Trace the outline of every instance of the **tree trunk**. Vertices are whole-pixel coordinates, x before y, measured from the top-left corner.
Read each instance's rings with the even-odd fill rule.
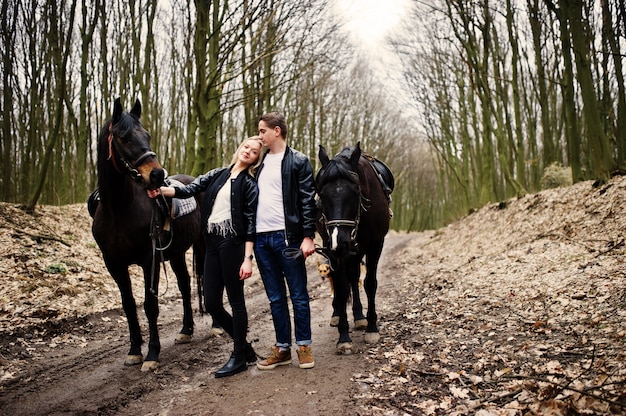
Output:
[[[582,93],[584,120],[588,139],[591,165],[595,178],[604,181],[608,180],[611,172],[615,166],[608,140],[605,133],[598,108],[598,102],[594,87],[590,64],[590,53],[588,43],[586,38],[588,22],[583,22],[582,6],[582,0],[560,0],[561,8],[567,13],[577,73],[577,79]]]
[[[507,0],[507,12],[506,17],[509,39],[512,49],[511,63],[512,69],[511,87],[512,87],[514,123],[514,144],[512,141],[512,146],[515,151],[516,174],[515,177],[521,189],[526,194],[528,187],[526,168],[526,163],[527,157],[524,143],[523,126],[523,119],[520,89],[523,82],[520,72],[520,54],[518,42],[518,35],[516,27],[514,26],[515,20],[515,14],[511,4],[511,0]]]
[[[67,63],[71,50],[71,42],[74,23],[76,4],[77,0],[73,0],[70,10],[70,14],[65,37],[65,44],[62,43],[62,33],[57,33],[60,38],[56,43],[59,48],[58,52],[54,54],[54,58],[59,59],[59,63],[57,78],[58,85],[57,90],[58,103],[54,120],[54,124],[42,160],[42,164],[40,172],[37,178],[37,184],[35,190],[25,208],[26,212],[33,212],[38,201],[45,183],[51,158],[59,136],[63,118],[63,110],[64,106],[62,97],[65,93],[67,82]]]
[[[572,178],[575,183],[586,179],[583,174],[583,168],[581,160],[581,145],[580,128],[578,122],[574,88],[574,81],[573,60],[571,54],[571,41],[569,27],[569,20],[562,7],[557,9],[554,5],[551,0],[544,0],[549,9],[555,13],[560,24],[561,50],[563,57],[563,72],[561,81],[563,92],[563,112],[569,164],[572,171]]]
[[[15,59],[14,48],[6,46],[15,44],[16,36],[16,27],[19,2],[11,2],[7,0],[3,0],[1,8],[1,41],[5,46],[2,50],[3,71],[2,76],[2,136],[0,142],[2,156],[0,174],[1,193],[0,196],[1,200],[9,201],[13,199],[15,186],[13,184],[14,163],[15,159],[13,152],[14,147],[13,136],[15,132],[13,109],[13,82],[15,77],[13,64]]]
[[[604,28],[603,32],[606,37],[611,53],[613,63],[615,67],[615,73],[617,88],[617,110],[616,119],[613,127],[618,167],[623,170],[626,170],[626,88],[623,71],[622,59],[623,59],[619,41],[616,39],[617,27],[613,27],[613,15],[610,9],[610,5],[608,0],[601,0],[604,23],[603,24]],[[624,1],[619,2],[623,8]],[[622,19],[626,18],[623,14]]]
[[[219,103],[220,97],[217,83],[221,81],[217,63],[220,59],[220,40],[222,23],[220,19],[223,16],[219,0],[196,0],[197,16],[196,37],[197,75],[197,81],[194,107],[196,111],[197,123],[197,130],[195,152],[196,156],[195,161],[189,173],[194,176],[207,172],[211,168],[216,167],[216,144],[219,121]]]
[[[90,182],[88,173],[89,159],[88,155],[92,138],[91,131],[87,117],[90,104],[87,99],[87,90],[91,82],[93,82],[93,73],[94,69],[90,67],[90,52],[93,45],[93,37],[99,17],[100,5],[100,0],[96,0],[95,3],[82,0],[81,5],[82,23],[80,29],[81,43],[79,109],[78,114],[78,133],[76,139],[76,156],[75,160],[76,166],[75,170],[76,174],[75,181],[76,187],[74,196],[76,200],[84,201],[94,185]],[[93,12],[93,16],[89,16],[89,9]],[[90,9],[87,5],[91,5]]]
[[[540,116],[543,147],[541,168],[545,167],[558,160],[557,151],[553,133],[554,129],[552,123],[546,82],[547,78],[545,68],[546,63],[544,60],[542,52],[544,48],[543,43],[543,26],[540,17],[539,0],[528,0],[527,4],[529,12],[529,21],[532,34],[535,69],[537,71],[536,82],[539,95],[539,104],[541,111]]]

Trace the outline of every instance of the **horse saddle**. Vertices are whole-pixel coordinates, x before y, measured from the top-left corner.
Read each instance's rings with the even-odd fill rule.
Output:
[[[92,218],[94,218],[97,207],[99,203],[100,199],[99,189],[97,187],[90,195],[88,198],[87,203],[87,208],[89,213]]]
[[[392,192],[395,186],[395,180],[393,174],[390,169],[385,163],[374,157],[368,154],[363,153],[363,155],[369,162],[373,168],[376,173],[377,177],[381,184],[384,191],[388,198]]]
[[[197,200],[193,197],[183,199],[171,198],[171,204],[170,212],[164,212],[164,214],[172,219],[176,219],[193,212],[197,209]],[[99,189],[97,188],[88,197],[87,204],[88,212],[93,219],[100,200],[100,196]],[[173,179],[167,178],[166,183],[167,186],[183,186],[184,184]],[[168,202],[170,198],[167,198]]]

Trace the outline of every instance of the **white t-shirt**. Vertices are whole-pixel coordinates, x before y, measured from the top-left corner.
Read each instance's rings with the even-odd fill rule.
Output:
[[[226,237],[230,233],[235,233],[232,225],[231,210],[231,187],[233,180],[229,179],[218,192],[210,215],[207,221],[208,232]]]
[[[230,179],[226,181],[226,182],[218,192],[213,206],[212,211],[208,219],[208,224],[215,223],[221,223],[227,220],[231,220],[231,188],[232,180]]]
[[[269,153],[264,157],[262,169],[257,177],[259,192],[256,221],[256,233],[285,230],[285,224],[282,187],[281,165],[284,156],[284,152],[273,154]]]

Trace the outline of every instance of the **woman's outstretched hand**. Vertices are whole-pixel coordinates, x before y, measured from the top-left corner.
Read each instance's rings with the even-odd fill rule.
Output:
[[[175,188],[171,187],[162,186],[162,187],[152,190],[147,190],[147,193],[150,198],[156,198],[157,196],[162,195],[166,197],[174,197],[175,195]]]
[[[158,197],[160,194],[161,193],[159,188],[155,189],[148,189],[147,192],[148,196],[153,199]]]

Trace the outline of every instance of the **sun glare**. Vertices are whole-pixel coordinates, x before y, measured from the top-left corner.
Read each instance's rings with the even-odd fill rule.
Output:
[[[405,13],[408,8],[409,0],[337,0],[336,5],[339,14],[345,23],[345,29],[354,37],[356,41],[367,45],[378,44],[383,41],[385,35],[397,25]]]

